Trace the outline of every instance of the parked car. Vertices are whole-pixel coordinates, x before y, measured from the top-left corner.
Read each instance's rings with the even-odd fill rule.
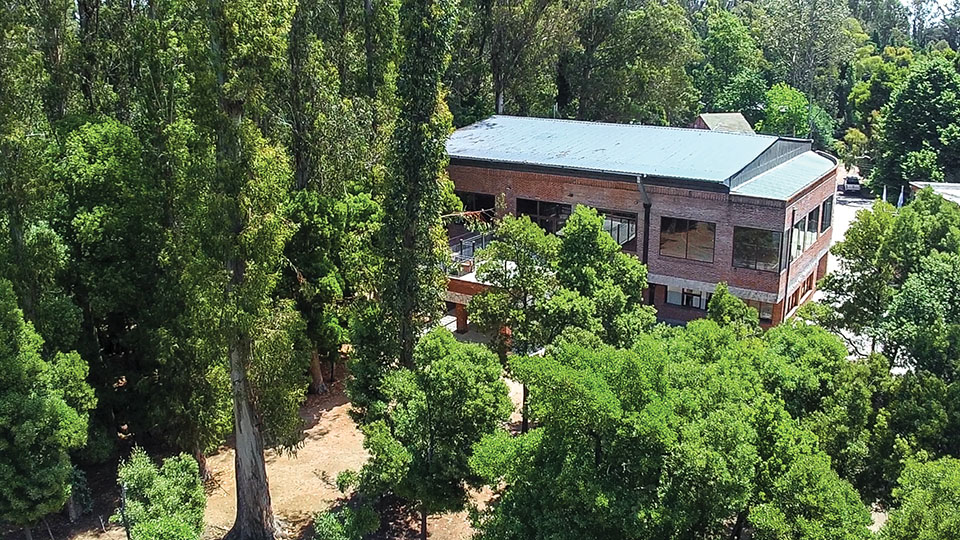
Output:
[[[848,176],[845,177],[842,189],[845,194],[860,194],[862,189],[859,177],[855,176]]]

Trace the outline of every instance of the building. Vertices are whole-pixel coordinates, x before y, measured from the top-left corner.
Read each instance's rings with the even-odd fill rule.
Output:
[[[695,129],[704,129],[716,131],[753,134],[754,130],[740,112],[729,112],[727,113],[703,113],[698,116],[690,126]]]
[[[933,191],[947,200],[960,205],[960,183],[930,182],[926,182],[916,181],[909,184],[912,195],[929,186]]]
[[[492,209],[495,196],[503,195],[507,213],[526,214],[550,232],[559,231],[577,203],[597,208],[605,215],[605,226],[624,249],[640,258],[649,268],[647,297],[663,320],[680,322],[704,316],[708,300],[718,282],[728,282],[731,292],[759,310],[764,326],[775,325],[813,296],[816,281],[824,275],[831,238],[837,163],[832,157],[812,151],[810,141],[771,136],[689,129],[496,116],[458,130],[448,139],[449,175],[468,210]],[[447,300],[457,305],[465,329],[465,303],[483,287],[471,277],[470,253],[486,239],[454,236],[452,244],[463,264],[450,283]]]

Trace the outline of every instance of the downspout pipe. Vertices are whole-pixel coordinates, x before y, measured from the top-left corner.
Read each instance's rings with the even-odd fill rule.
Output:
[[[641,261],[644,265],[648,265],[649,248],[650,212],[652,204],[648,195],[646,192],[643,180],[647,175],[637,176],[637,183],[643,199],[643,239],[641,257]],[[654,287],[648,283],[648,297],[647,301],[650,306],[654,301]]]

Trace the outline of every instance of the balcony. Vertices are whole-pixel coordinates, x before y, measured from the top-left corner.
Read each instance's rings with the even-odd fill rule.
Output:
[[[477,252],[488,246],[494,235],[490,232],[482,233],[468,232],[457,237],[452,237],[450,241],[450,246],[452,257],[452,266],[446,270],[449,276],[456,277],[462,277],[475,272],[475,257]]]

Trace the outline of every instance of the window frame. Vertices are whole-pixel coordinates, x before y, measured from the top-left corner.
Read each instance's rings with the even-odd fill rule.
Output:
[[[819,229],[821,234],[825,233],[832,225],[833,218],[834,202],[835,196],[832,194],[821,203],[821,215],[820,213],[821,224]]]
[[[463,205],[464,211],[479,211],[494,210],[496,203],[496,196],[494,195],[478,192],[455,190],[454,194],[459,198]],[[488,199],[490,203],[489,207],[478,203],[478,198]]]
[[[682,287],[672,287],[668,285],[664,285],[665,289],[665,303],[669,305],[675,306],[687,309],[695,309],[701,311],[706,311],[709,302],[712,296],[712,292]],[[671,301],[671,292],[675,295],[679,295],[679,303]],[[694,299],[698,300],[699,306],[694,305]]]
[[[790,229],[790,259],[791,261],[795,260],[803,254],[805,250],[803,246],[806,233],[808,215],[804,214],[801,218],[792,225]]]
[[[598,214],[602,215],[603,221],[602,229],[606,232],[616,241],[621,248],[630,251],[636,251],[638,227],[638,215],[626,212],[613,211],[598,209]],[[613,225],[608,231],[607,226],[608,223],[621,223],[626,225],[626,233],[627,239],[621,242],[621,239],[613,235]]]
[[[775,305],[771,303],[754,300],[745,300],[745,303],[749,306],[757,309],[758,314],[760,322],[772,322]],[[769,316],[767,317],[764,316],[764,306],[769,306]]]
[[[716,223],[703,221],[692,219],[661,215],[660,218],[659,241],[658,255],[664,257],[679,259],[712,264],[716,262]],[[690,257],[690,248],[689,233],[694,227],[690,224],[701,224],[709,226],[712,230],[712,241],[710,251],[712,257],[708,260]],[[663,252],[664,242],[664,220],[672,220],[677,223],[684,222],[683,240],[684,254],[683,256],[676,255]]]
[[[515,213],[518,217],[526,215],[535,223],[546,231],[551,234],[557,234],[562,230],[573,211],[573,206],[566,203],[562,203],[517,197],[515,200]],[[529,203],[533,203],[537,213],[531,213],[527,211],[521,210],[521,203],[528,207]],[[551,214],[544,213],[545,210],[544,205],[550,205],[558,211]],[[547,227],[546,224],[550,224],[553,230]]]
[[[807,212],[806,221],[806,227],[804,231],[803,247],[803,251],[805,251],[816,242],[819,237],[819,229],[820,207],[819,205]]]
[[[784,232],[780,231],[743,226],[734,226],[733,241],[733,246],[731,256],[731,263],[734,268],[741,268],[778,274],[783,271],[783,256]],[[757,231],[763,233],[768,233],[776,237],[777,241],[776,250],[776,255],[777,261],[775,270],[768,269],[759,267],[759,257],[754,256],[752,260],[753,266],[737,264],[737,230],[750,231]]]

